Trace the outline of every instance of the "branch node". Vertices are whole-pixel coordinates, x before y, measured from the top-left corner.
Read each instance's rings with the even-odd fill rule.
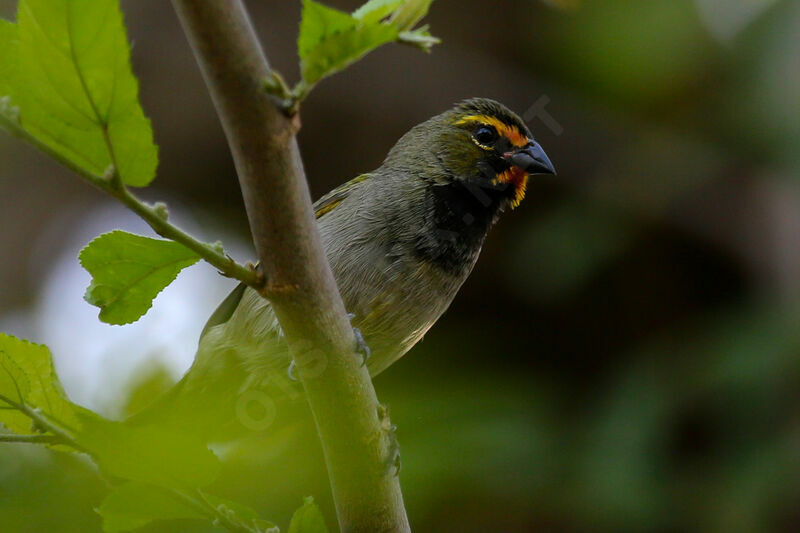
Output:
[[[280,73],[276,70],[272,69],[263,81],[263,85],[266,92],[274,98],[276,107],[280,109],[283,114],[289,118],[293,117],[298,113],[300,102],[294,89],[290,88]]]
[[[273,103],[280,110],[284,116],[291,119],[289,133],[295,135],[300,129],[299,111],[300,105],[310,92],[312,85],[307,84],[304,80],[299,81],[293,88],[290,88],[280,73],[273,69],[263,81],[263,85],[266,92],[273,97]]]
[[[221,241],[218,240],[208,246],[216,253],[220,255],[224,255],[230,262],[235,263],[235,261],[225,252],[223,244]]]
[[[167,222],[169,215],[168,208],[166,203],[158,201],[153,205],[153,209],[156,215],[163,220]]]

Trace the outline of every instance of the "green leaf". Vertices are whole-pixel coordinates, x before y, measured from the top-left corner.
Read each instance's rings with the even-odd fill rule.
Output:
[[[99,177],[113,164],[124,183],[135,186],[144,186],[154,178],[157,161],[157,153],[149,120],[145,117],[138,100],[138,83],[131,70],[130,50],[117,0],[20,0],[18,8],[18,73],[12,77],[12,100],[20,109],[22,127],[60,155]]]
[[[375,48],[397,38],[399,32],[392,24],[383,24],[374,20],[367,22],[343,12],[327,7],[312,0],[304,0],[298,47],[300,56],[302,76],[307,85],[311,85],[323,78],[341,70]]]
[[[352,16],[360,20],[365,23],[375,23],[380,21],[389,15],[405,2],[403,0],[370,0],[352,13]]]
[[[83,267],[92,274],[93,279],[85,295],[86,301],[101,308],[100,320],[110,324],[125,324],[137,320],[150,308],[156,295],[174,280],[182,269],[197,262],[200,256],[177,242],[149,238],[116,230],[96,238],[80,252],[79,258]]]
[[[392,21],[397,26],[400,31],[410,31],[420,20],[426,16],[433,0],[406,0],[403,6],[397,9]]]
[[[37,409],[44,416],[63,428],[72,429],[78,425],[76,407],[67,398],[55,373],[50,352],[46,346],[31,343],[12,336],[0,333],[0,407],[0,421],[9,429],[20,434],[29,434],[37,432],[30,419],[19,411],[14,409],[14,405],[25,405]]]
[[[180,432],[157,426],[135,426],[107,420],[90,412],[80,412],[81,427],[75,437],[76,441],[90,452],[102,469],[110,475],[134,481],[170,488],[197,488],[207,485],[216,479],[219,471],[219,461],[203,442]]]
[[[8,353],[0,347],[0,404],[3,408],[0,412],[0,420],[6,428],[16,433],[25,434],[33,433],[33,426],[31,420],[21,412],[13,408],[15,404],[22,404],[24,398],[30,393],[30,385],[26,374]],[[4,334],[1,342],[5,343],[6,338]]]
[[[330,36],[342,31],[355,27],[359,21],[348,14],[321,4],[313,0],[303,0],[303,6],[298,43],[298,50],[301,60],[314,48]]]
[[[422,29],[411,31],[414,25],[427,13],[432,0],[369,0],[351,15],[323,5],[313,0],[303,0],[303,10],[298,41],[298,50],[301,62],[301,72],[303,80],[300,85],[306,94],[309,88],[322,79],[343,69],[376,48],[388,42],[399,41],[427,50],[439,41]]]
[[[312,0],[304,0],[298,48],[301,60],[301,70],[304,81],[310,85],[344,68],[378,46],[396,39],[399,31],[392,25],[375,22],[367,23],[346,13],[327,7]]]
[[[321,512],[311,496],[305,498],[304,503],[294,514],[291,520],[288,533],[329,533]]]
[[[354,28],[331,36],[312,50],[301,64],[303,77],[307,84],[313,84],[325,77],[340,71],[356,61],[375,48],[381,45],[395,40],[398,35],[397,29],[390,25],[378,24]]]
[[[17,40],[17,34],[16,25],[0,18],[0,97],[11,95],[11,80],[15,74],[16,62]]]
[[[204,515],[188,504],[179,500],[170,492],[155,486],[136,482],[130,482],[114,488],[96,510],[103,517],[103,530],[110,533],[133,530],[155,520],[188,519],[205,519]]]

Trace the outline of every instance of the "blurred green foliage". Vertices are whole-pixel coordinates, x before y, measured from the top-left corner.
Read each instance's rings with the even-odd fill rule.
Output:
[[[465,36],[441,31],[445,43],[471,52],[494,43],[491,61],[507,60],[530,75],[548,95],[565,133],[556,135],[534,120],[534,130],[560,170],[560,182],[532,184],[527,201],[494,231],[471,280],[448,314],[411,353],[375,381],[380,398],[390,406],[402,448],[402,485],[415,531],[680,532],[792,532],[800,529],[800,317],[797,249],[800,161],[800,3],[790,0],[757,3],[745,19],[728,20],[742,2],[585,0],[563,12],[526,0],[491,13],[484,2],[463,2],[502,27],[480,28],[474,17]],[[285,525],[306,494],[314,494],[326,517],[334,516],[322,458],[308,413],[300,405],[293,425],[219,451],[223,471],[208,490],[246,505]],[[43,451],[27,445],[0,446],[0,509],[4,531],[99,531],[102,520],[93,510],[108,492],[92,466],[78,457]],[[163,372],[155,369],[125,395],[138,406],[167,387]],[[181,520],[145,526],[142,531],[209,531],[201,523]],[[433,10],[432,25],[444,28],[452,12]]]

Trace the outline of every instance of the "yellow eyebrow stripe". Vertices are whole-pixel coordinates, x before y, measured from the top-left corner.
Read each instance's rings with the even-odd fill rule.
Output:
[[[475,122],[494,127],[499,133],[509,139],[514,146],[521,147],[529,144],[529,139],[523,134],[519,130],[516,126],[510,126],[495,117],[484,115],[468,115],[457,121],[455,125],[460,125]]]

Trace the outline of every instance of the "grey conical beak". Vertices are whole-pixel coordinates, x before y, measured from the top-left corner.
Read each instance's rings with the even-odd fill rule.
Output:
[[[530,142],[529,144],[512,153],[508,159],[512,164],[531,174],[556,174],[555,168],[550,160],[538,143],[534,142]]]

